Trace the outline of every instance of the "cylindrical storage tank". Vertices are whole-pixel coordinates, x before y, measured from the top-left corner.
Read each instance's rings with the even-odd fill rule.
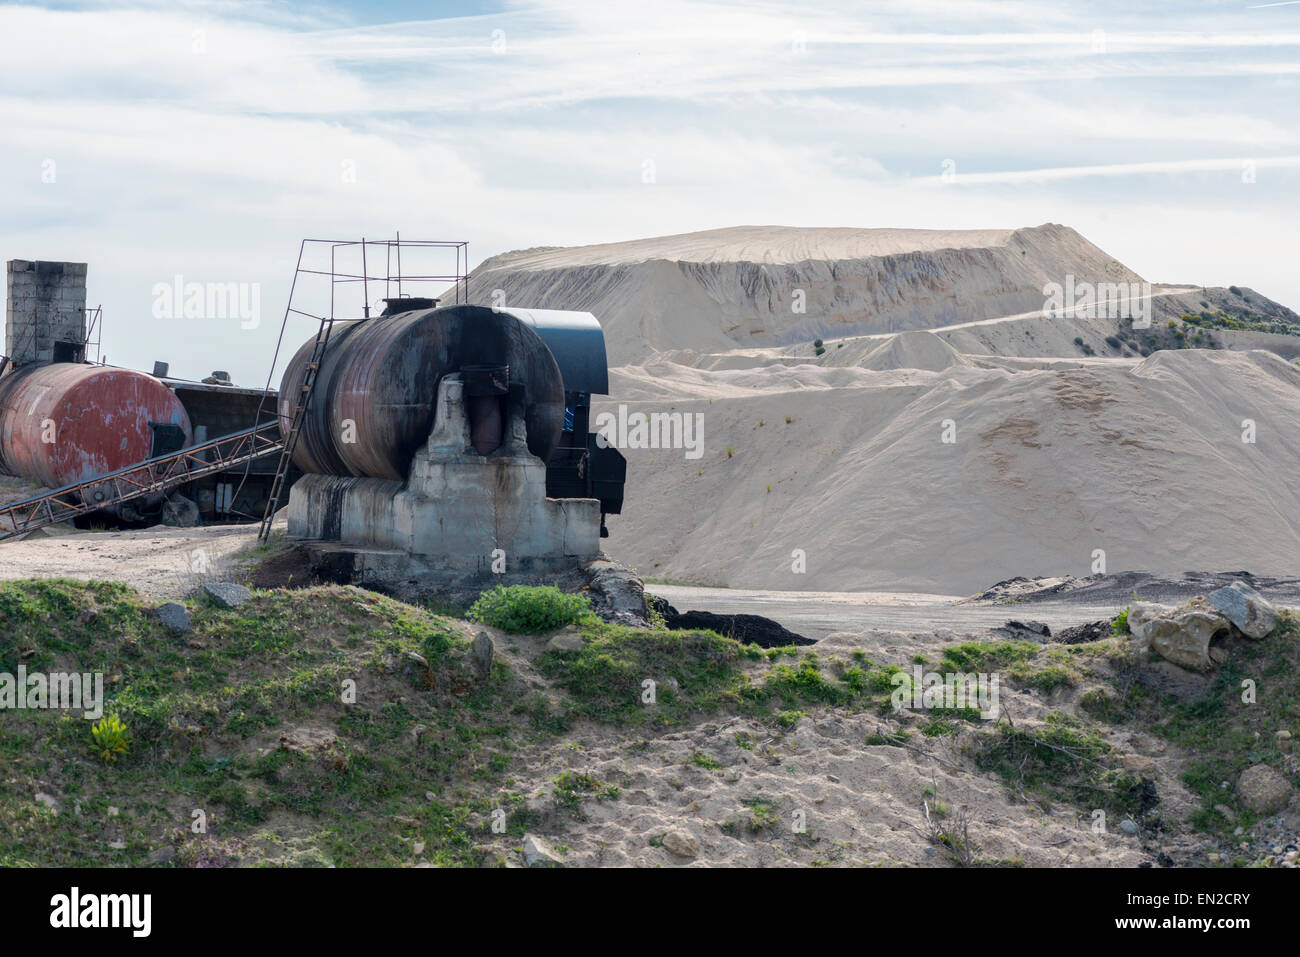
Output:
[[[174,393],[151,376],[134,371],[95,365],[63,363],[21,369],[0,379],[0,470],[55,488],[79,483],[151,458],[154,446],[153,423],[177,426],[185,432],[185,445],[191,444],[191,424],[186,410]]]
[[[438,384],[442,376],[469,366],[499,366],[507,368],[508,387],[523,387],[528,450],[546,462],[559,439],[564,413],[564,386],[558,366],[548,347],[531,327],[508,313],[484,307],[464,305],[402,313],[358,322],[335,323],[295,450],[294,462],[306,472],[405,480],[413,455],[426,440],[433,426]],[[281,430],[287,434],[314,347],[314,339],[307,342],[290,361],[280,386],[279,407]]]

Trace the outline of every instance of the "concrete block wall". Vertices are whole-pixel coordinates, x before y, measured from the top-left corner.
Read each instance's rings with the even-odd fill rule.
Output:
[[[83,344],[86,337],[86,289],[87,263],[12,260],[7,263],[7,290],[4,353],[18,365],[55,360],[55,342]]]

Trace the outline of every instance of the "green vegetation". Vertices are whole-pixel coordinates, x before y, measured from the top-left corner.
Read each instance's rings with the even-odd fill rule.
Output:
[[[103,716],[91,729],[92,737],[99,754],[105,762],[113,762],[128,750],[127,728],[117,714]]]
[[[538,634],[557,629],[591,616],[589,600],[583,595],[565,593],[554,586],[500,585],[482,593],[469,610],[470,619],[498,628],[510,634]]]
[[[1247,766],[1262,762],[1284,770],[1287,766],[1290,741],[1277,738],[1278,729],[1295,729],[1300,711],[1300,645],[1295,639],[1300,630],[1292,613],[1282,612],[1277,630],[1265,641],[1240,640],[1231,643],[1229,660],[1220,667],[1208,689],[1198,697],[1180,700],[1147,688],[1141,682],[1141,664],[1127,663],[1118,669],[1112,680],[1115,691],[1109,704],[1090,699],[1088,709],[1100,718],[1141,727],[1196,757],[1185,766],[1181,781],[1199,797],[1203,805],[1192,821],[1195,827],[1227,836],[1238,826],[1251,827],[1256,817],[1239,802],[1235,790],[1236,779]]]
[[[582,805],[584,800],[593,799],[599,802],[618,800],[622,792],[619,787],[601,781],[591,774],[575,772],[571,770],[562,773],[554,779],[554,795],[557,805],[575,817],[582,818]]]
[[[505,771],[518,748],[553,736],[564,720],[498,661],[486,683],[475,678],[461,624],[359,589],[332,587],[258,593],[236,612],[200,600],[188,604],[194,633],[179,639],[167,633],[132,588],[118,583],[53,581],[0,583],[0,670],[101,672],[105,691],[105,717],[97,734],[80,714],[49,710],[6,711],[0,756],[0,866],[140,866],[154,859],[195,866],[269,862],[296,865],[392,865],[412,862],[416,841],[431,864],[489,863],[493,812],[505,813],[508,835],[521,835],[529,820],[523,796],[510,791]],[[55,795],[57,810],[33,801],[38,791]]]
[[[1102,809],[1113,819],[1143,813],[1155,799],[1140,777],[1110,768],[1111,748],[1097,733],[1077,718],[1062,712],[1047,713],[1044,724],[1031,728],[1019,728],[1008,722],[1001,722],[994,731],[982,735],[974,755],[978,767],[995,773],[1016,790],[1035,793],[1046,803],[1056,800],[1084,809]]]

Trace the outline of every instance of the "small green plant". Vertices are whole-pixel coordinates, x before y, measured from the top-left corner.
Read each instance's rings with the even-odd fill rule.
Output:
[[[588,617],[591,613],[588,599],[582,595],[566,593],[554,586],[536,586],[515,585],[495,587],[482,593],[469,610],[469,617],[473,620],[496,627],[510,634],[537,634],[556,629]]]
[[[590,773],[580,773],[570,770],[558,775],[554,780],[555,787],[553,793],[557,805],[567,810],[575,817],[582,817],[581,807],[584,799],[593,798],[598,802],[618,800],[621,793],[620,787],[601,781]]]
[[[729,459],[733,457],[734,453],[733,447],[727,444],[725,452],[727,458]]]
[[[101,757],[107,762],[116,761],[118,757],[126,753],[128,745],[127,727],[116,713],[102,717],[91,729],[92,737]]]
[[[1128,621],[1129,607],[1126,607],[1112,622],[1111,628],[1113,636],[1120,636],[1130,634],[1130,629]]]

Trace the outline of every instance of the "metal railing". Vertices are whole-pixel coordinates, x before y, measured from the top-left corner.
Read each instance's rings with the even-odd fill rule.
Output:
[[[187,449],[154,458],[28,499],[0,507],[0,542],[16,537],[46,526],[105,509],[239,466],[264,456],[281,452],[284,446],[278,421],[271,421]]]

